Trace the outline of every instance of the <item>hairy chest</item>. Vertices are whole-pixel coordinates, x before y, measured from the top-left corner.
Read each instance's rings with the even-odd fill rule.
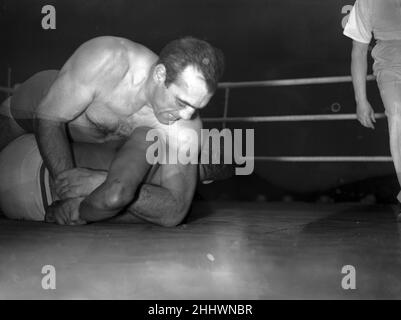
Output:
[[[115,100],[112,104],[105,101],[94,101],[88,107],[85,112],[76,119],[70,123],[69,127],[72,138],[76,141],[95,142],[104,142],[114,140],[118,140],[127,139],[137,127],[144,126],[153,127],[157,127],[158,123],[151,108],[141,105],[137,105],[123,101],[117,104]]]

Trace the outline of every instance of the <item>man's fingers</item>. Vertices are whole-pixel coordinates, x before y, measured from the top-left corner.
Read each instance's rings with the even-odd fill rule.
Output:
[[[63,172],[58,174],[55,178],[55,180],[60,180],[64,179],[68,176],[67,171],[65,171]]]
[[[64,216],[65,215],[60,214],[56,214],[58,215],[55,215],[56,223],[60,225],[64,225],[68,222],[67,221]]]
[[[71,195],[70,189],[68,188],[64,188],[62,189],[57,191],[56,189],[56,191],[58,196],[59,196],[60,200],[65,200],[70,198],[74,196]]]
[[[376,123],[375,115],[374,112],[372,112],[371,117],[372,122]]]
[[[88,195],[83,193],[85,189],[82,186],[82,184],[68,184],[63,186],[57,190],[56,191],[60,197],[65,197],[72,198],[84,196]]]
[[[56,184],[57,183],[60,184],[62,183],[66,183],[68,181],[68,177],[57,177],[58,178],[54,179]]]
[[[66,200],[72,198],[74,198],[74,194],[73,194],[69,191],[66,191],[62,192],[58,194],[61,200]]]
[[[71,188],[70,186],[66,186],[62,188],[59,191],[59,196],[61,197],[70,196],[74,194],[74,188]]]
[[[69,169],[71,170],[67,170],[60,173],[56,176],[56,179],[65,179],[71,176],[76,169]]]
[[[357,114],[357,119],[360,123],[361,125],[366,127],[366,123],[365,120],[366,118],[364,116]]]
[[[368,118],[367,116],[367,122],[369,126],[369,128],[374,129],[374,125],[373,123],[375,122],[374,113],[372,112]]]
[[[68,199],[80,197],[84,197],[88,195],[88,193],[79,186],[73,186],[71,187],[67,187],[62,189],[58,194],[62,199]]]
[[[85,225],[86,223],[87,222],[81,219],[77,219],[79,220],[75,220],[69,221],[69,225],[77,226],[78,225]]]
[[[373,116],[371,115],[372,116],[357,117],[358,121],[360,122],[362,126],[373,129],[375,128],[373,123],[375,122],[374,114]]]
[[[45,216],[45,222],[50,223],[56,223],[56,219],[54,213],[54,211],[50,208],[49,208],[46,213]]]
[[[55,188],[56,193],[59,195],[64,192],[65,192],[66,189],[68,189],[68,183],[64,182],[62,182],[64,183],[56,182],[54,186]]]
[[[370,118],[367,118],[365,124],[366,122],[366,127],[373,129],[374,129],[374,126]]]
[[[67,212],[63,206],[60,206],[59,209],[61,210],[57,210],[57,213],[55,215],[58,223],[64,225],[69,223],[69,217],[68,210]]]

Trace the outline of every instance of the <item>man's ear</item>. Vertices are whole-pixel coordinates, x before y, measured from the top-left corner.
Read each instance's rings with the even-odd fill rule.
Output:
[[[153,74],[154,80],[159,83],[164,83],[166,79],[166,69],[164,65],[163,64],[159,64],[155,66]]]

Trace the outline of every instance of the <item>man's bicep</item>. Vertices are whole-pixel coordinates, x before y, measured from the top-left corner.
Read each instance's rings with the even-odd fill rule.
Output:
[[[35,115],[36,118],[59,122],[67,122],[73,120],[83,112],[91,102],[93,99],[94,91],[90,85],[84,84],[80,81],[80,79],[73,76],[67,71],[61,71],[57,78],[50,88],[48,92],[44,97],[36,110]]]
[[[355,40],[353,40],[352,43],[352,47],[354,52],[361,52],[366,53],[368,52],[369,44],[370,43],[365,43]]]
[[[369,45],[364,43],[359,42],[355,40],[353,40],[352,50],[351,57],[351,69],[353,70],[353,74],[356,72],[361,72],[366,73],[367,62],[368,48]]]

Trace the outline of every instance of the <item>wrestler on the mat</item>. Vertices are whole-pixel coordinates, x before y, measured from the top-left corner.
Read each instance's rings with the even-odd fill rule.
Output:
[[[201,123],[196,111],[206,106],[215,90],[223,68],[223,59],[221,53],[206,42],[192,38],[185,38],[170,42],[161,52],[159,57],[151,51],[143,46],[125,39],[113,37],[100,37],[84,43],[65,64],[60,72],[52,71],[39,73],[20,86],[11,99],[2,105],[0,124],[2,129],[0,148],[6,146],[10,141],[27,132],[34,132],[45,165],[54,181],[56,195],[65,202],[64,207],[79,203],[78,198],[74,200],[67,198],[65,188],[69,188],[72,184],[62,184],[65,180],[70,181],[84,179],[87,171],[75,168],[69,140],[86,142],[105,143],[116,141],[124,142],[132,133],[135,128],[142,126],[164,130],[170,141],[174,141],[178,154],[188,149],[188,145],[198,149],[198,140],[181,129],[189,128],[199,132]],[[127,187],[120,179],[115,179],[111,170],[111,177],[83,201],[80,209],[83,216],[87,218],[112,216],[121,210],[121,204],[132,198],[137,186],[134,182]],[[173,178],[171,187],[180,198],[175,198],[175,204],[182,215],[187,210],[188,202],[182,198],[192,197],[196,183],[196,165],[178,163],[167,165],[166,175]],[[148,185],[146,190],[153,195],[159,192],[156,186]],[[125,146],[118,152],[124,155]],[[136,161],[135,154],[131,161]]]
[[[79,174],[79,169],[73,170],[74,164],[69,138],[73,141],[104,143],[124,141],[138,125],[165,129],[180,143],[189,139],[181,130],[184,126],[198,130],[201,124],[196,111],[206,106],[215,90],[223,69],[223,58],[221,53],[206,42],[193,38],[184,38],[170,42],[158,56],[146,47],[123,38],[113,37],[100,37],[91,40],[80,46],[68,60],[60,71],[48,71],[37,74],[20,86],[9,102],[3,103],[0,112],[0,149],[4,148],[10,141],[27,132],[34,133],[44,162],[55,182],[56,193],[62,198],[59,175]],[[190,166],[176,166],[178,184],[188,180],[194,180],[196,170]],[[111,193],[120,188],[119,183],[115,181],[108,185]],[[195,180],[187,187],[192,191]]]
[[[164,226],[173,226],[181,222],[192,199],[192,190],[187,190],[180,187],[173,170],[167,164],[151,165],[145,160],[145,151],[150,142],[143,143],[143,139],[148,129],[143,127],[135,130],[130,138],[119,151],[101,144],[79,143],[73,143],[73,151],[77,165],[83,168],[91,168],[91,170],[81,169],[78,180],[72,175],[68,176],[69,182],[64,181],[71,186],[62,190],[64,197],[73,199],[63,201],[59,201],[52,184],[48,171],[44,166],[33,134],[25,134],[16,139],[0,152],[0,209],[9,219],[44,221],[46,212],[46,221],[71,225],[106,219],[117,213],[112,221],[129,223],[141,221],[145,221]],[[115,211],[104,210],[109,195],[103,194],[105,187],[110,179],[118,179],[125,185],[130,196],[121,201],[119,207],[114,207]],[[199,181],[224,179],[234,174],[234,168],[230,165],[220,164],[200,164],[198,171]],[[97,204],[99,210],[87,213],[78,211],[78,206],[84,197],[92,193],[96,188],[99,197],[104,197]],[[207,152],[212,157],[211,153],[215,152],[206,143],[201,152]]]

